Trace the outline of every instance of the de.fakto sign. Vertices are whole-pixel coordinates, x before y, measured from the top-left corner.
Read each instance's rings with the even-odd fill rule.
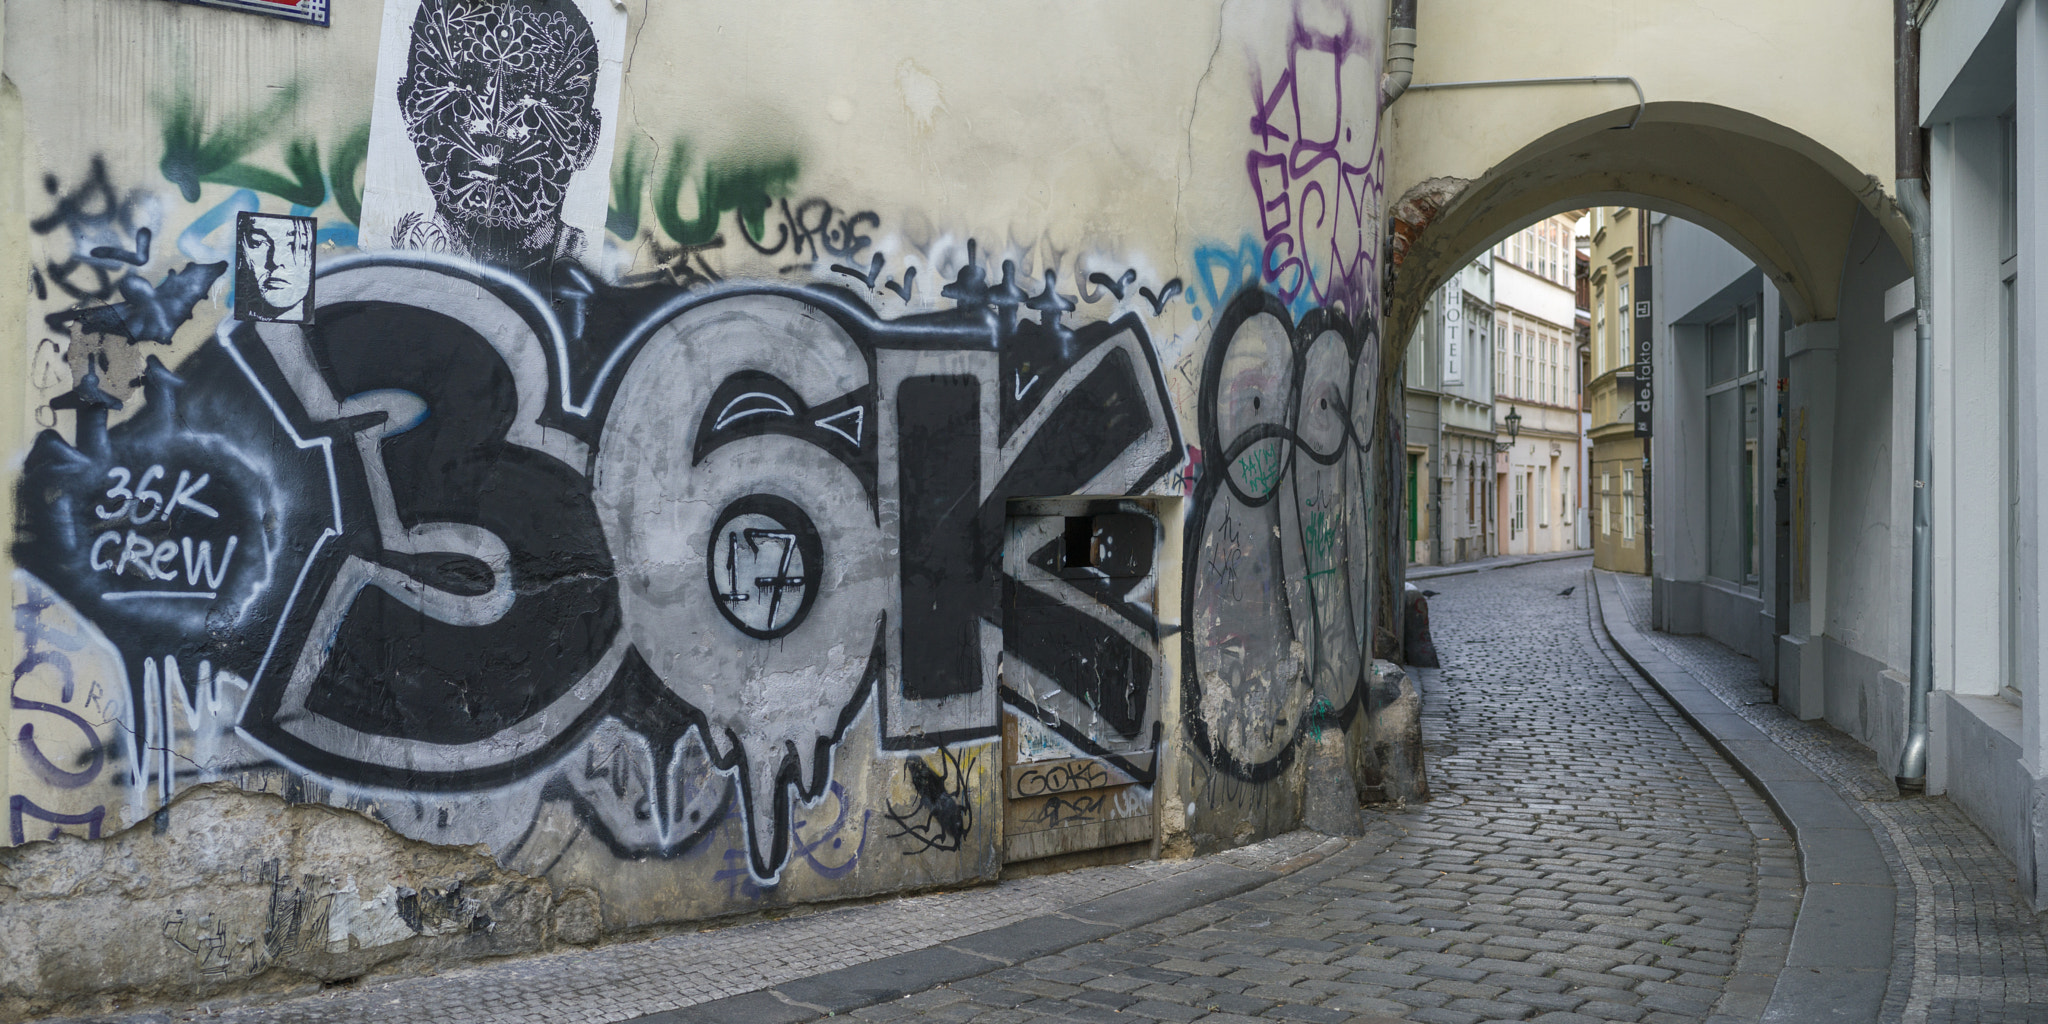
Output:
[[[1632,293],[1637,297],[1632,313],[1634,319],[1632,335],[1634,344],[1634,436],[1649,437],[1652,433],[1651,421],[1653,406],[1654,379],[1652,354],[1653,342],[1651,287],[1651,267],[1640,266],[1633,269]]]

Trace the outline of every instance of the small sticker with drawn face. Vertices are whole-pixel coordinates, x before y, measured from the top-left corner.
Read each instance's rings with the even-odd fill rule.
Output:
[[[240,320],[309,324],[313,322],[313,298],[315,217],[246,213],[238,214],[236,238],[236,272],[234,294],[234,316]]]

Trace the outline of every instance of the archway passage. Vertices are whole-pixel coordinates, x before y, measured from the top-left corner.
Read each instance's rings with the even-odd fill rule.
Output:
[[[1384,326],[1393,388],[1426,395],[1437,407],[1430,435],[1404,437],[1405,450],[1437,468],[1417,476],[1429,500],[1456,502],[1459,521],[1496,520],[1488,553],[1535,553],[1507,542],[1524,528],[1524,504],[1605,533],[1611,520],[1636,544],[1634,572],[1650,576],[1651,624],[1673,634],[1703,634],[1756,661],[1760,676],[1797,718],[1826,720],[1892,763],[1905,735],[1916,419],[1943,415],[1918,412],[1910,230],[1880,166],[1889,124],[1873,106],[1840,110],[1836,126],[1800,107],[1799,128],[1737,106],[1692,101],[1588,108],[1583,92],[1544,109],[1520,87],[1504,87],[1521,121],[1487,110],[1484,88],[1428,93],[1407,113],[1396,103],[1396,151],[1408,162],[1389,213],[1390,267]],[[1520,277],[1465,268],[1504,265],[1500,243],[1542,218],[1589,208],[1587,269],[1577,305],[1579,392],[1551,392],[1557,335],[1573,331],[1572,310],[1533,319],[1543,391],[1524,392],[1522,324],[1499,309],[1527,310]],[[1538,450],[1506,429],[1504,414],[1520,406],[1556,422]],[[1487,316],[1492,331],[1445,331],[1450,306]],[[1989,366],[1998,358],[1988,336],[1955,343]],[[1475,302],[1470,277],[1509,287]],[[1994,409],[2014,404],[1986,390],[1969,401]],[[1449,336],[1464,339],[1462,362],[1445,362]]]
[[[1811,138],[1752,114],[1706,103],[1668,102],[1618,107],[1556,127],[1527,143],[1476,178],[1427,177],[1410,187],[1390,209],[1392,282],[1386,307],[1388,338],[1406,339],[1425,298],[1467,260],[1534,217],[1594,205],[1629,205],[1676,214],[1713,230],[1762,268],[1782,293],[1794,323],[1834,319],[1838,314],[1843,267],[1851,258],[1858,210],[1867,211],[1900,252],[1910,251],[1910,232],[1874,169],[1858,168]]]

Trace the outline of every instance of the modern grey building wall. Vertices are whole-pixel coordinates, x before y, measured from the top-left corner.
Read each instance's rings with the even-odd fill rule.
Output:
[[[1773,281],[1712,230],[1659,214],[1652,230],[1654,340],[1658,370],[1652,441],[1653,616],[1660,629],[1707,635],[1755,659],[1784,704],[1803,718],[1825,718],[1890,761],[1903,744],[1907,662],[1914,366],[1910,267],[1868,214],[1858,209],[1847,263],[1836,318],[1794,324]]]
[[[2044,637],[2040,550],[2048,530],[2040,451],[2048,435],[2040,397],[2048,391],[2048,364],[2040,350],[2048,306],[2040,269],[2048,234],[2048,5],[2038,0],[1944,0],[1923,13],[1919,117],[1929,136],[1934,348],[1934,682],[1928,792],[1947,794],[2013,858],[2019,883],[2038,909],[2048,908],[2048,875],[2040,861],[2048,840],[2048,703],[2041,690]]]
[[[1777,438],[1774,371],[1779,351],[1777,290],[1747,258],[1706,228],[1668,215],[1653,214],[1651,234],[1653,336],[1661,378],[1656,389],[1650,476],[1653,530],[1653,615],[1659,628],[1678,633],[1707,635],[1768,664],[1775,611],[1769,600],[1777,568],[1775,540],[1758,526],[1773,521],[1776,505],[1763,481],[1775,482]],[[1741,369],[1733,374],[1710,359],[1711,340],[1733,327],[1741,334],[1753,324],[1756,332],[1754,359],[1747,350],[1751,338],[1739,337]],[[1724,421],[1730,396],[1741,404],[1735,426],[1754,425],[1754,439],[1742,432],[1751,472],[1741,475],[1744,459],[1727,457],[1729,423]],[[1749,532],[1756,544],[1743,544],[1744,523],[1738,512],[1745,474],[1756,492]],[[1760,401],[1741,401],[1753,393]]]

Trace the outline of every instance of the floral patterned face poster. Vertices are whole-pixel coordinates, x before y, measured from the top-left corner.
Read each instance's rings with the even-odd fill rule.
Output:
[[[624,10],[606,0],[388,0],[384,13],[360,239],[362,246],[440,253],[496,265],[534,280],[556,262],[586,260],[602,245],[626,24]]]

